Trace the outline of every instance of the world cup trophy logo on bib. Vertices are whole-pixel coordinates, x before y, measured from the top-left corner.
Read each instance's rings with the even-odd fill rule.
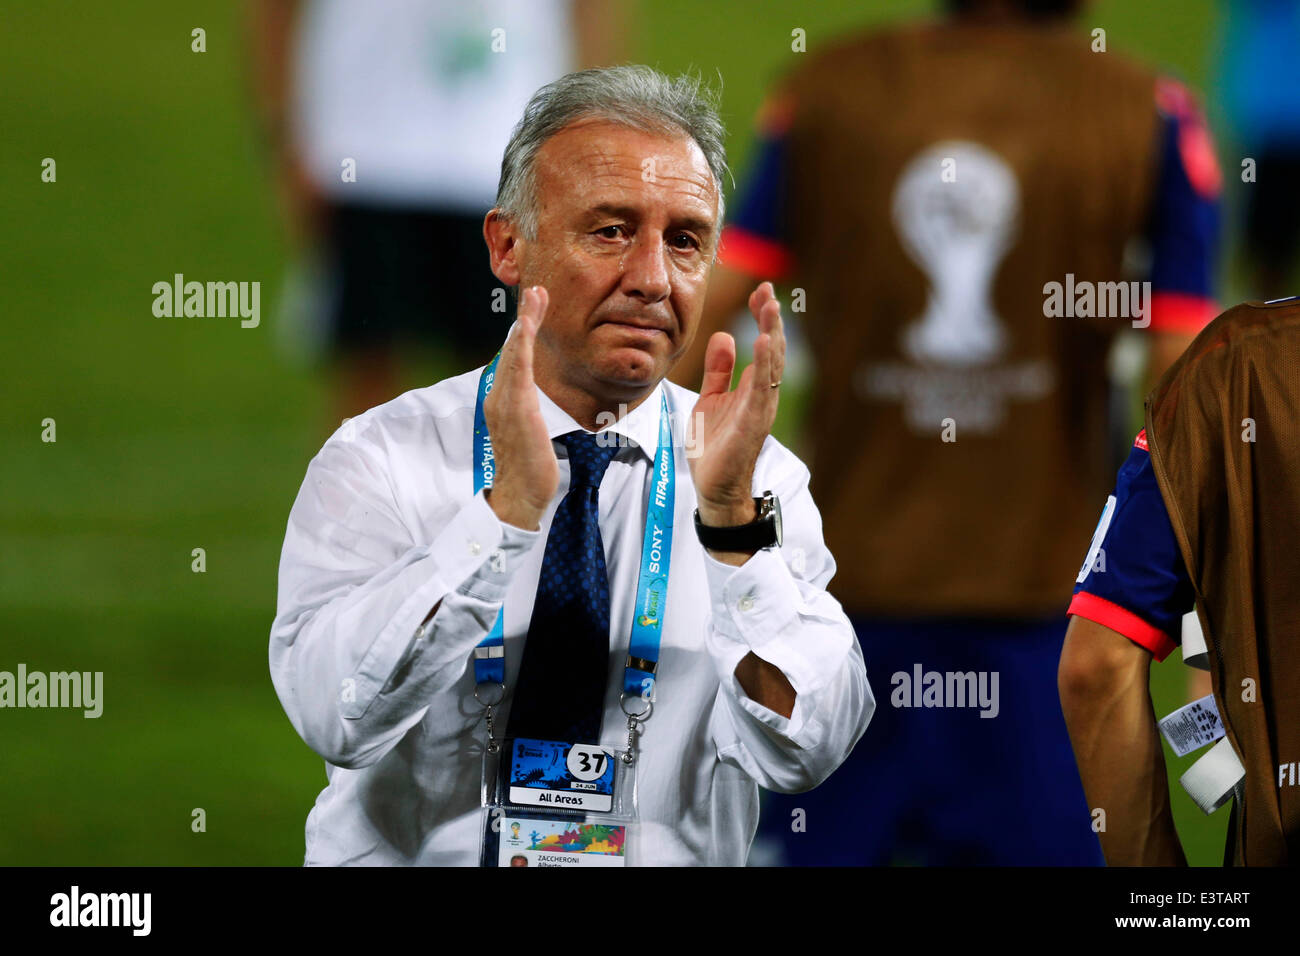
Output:
[[[997,154],[974,142],[950,141],[937,144],[913,158],[900,177],[893,198],[893,218],[905,251],[929,277],[929,288],[924,315],[902,329],[899,341],[904,354],[915,361],[953,365],[981,365],[997,360],[1007,349],[1007,335],[992,306],[992,285],[997,268],[1016,235],[1019,222],[1019,187],[1013,171]]]

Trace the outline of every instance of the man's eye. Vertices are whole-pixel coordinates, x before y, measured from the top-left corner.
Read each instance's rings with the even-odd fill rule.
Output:
[[[618,238],[621,231],[622,227],[617,225],[610,225],[597,230],[595,234],[603,238],[614,239]]]
[[[680,233],[673,237],[672,242],[675,247],[682,250],[694,249],[699,247],[698,241],[691,235],[687,233]]]

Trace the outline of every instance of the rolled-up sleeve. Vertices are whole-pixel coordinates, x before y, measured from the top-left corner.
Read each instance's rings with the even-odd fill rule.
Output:
[[[377,762],[425,714],[431,693],[461,677],[475,647],[493,625],[517,563],[541,535],[502,524],[480,492],[459,507],[431,543],[414,541],[394,501],[381,464],[361,442],[332,439],[312,462],[289,518],[280,566],[277,615],[272,628],[269,657],[273,683],[287,715],[304,741],[330,764],[355,769]]]
[[[725,565],[705,554],[711,609],[706,642],[721,681],[710,724],[720,758],[739,767],[765,788],[781,792],[800,792],[818,785],[845,759],[865,730],[875,706],[859,644],[843,608],[825,589],[835,570],[834,560],[822,539],[820,517],[807,487],[807,471],[800,465],[798,479],[781,498],[785,529],[783,548],[758,552],[740,567]],[[746,696],[734,674],[738,662],[750,652],[780,669],[796,692],[794,711],[787,719]]]

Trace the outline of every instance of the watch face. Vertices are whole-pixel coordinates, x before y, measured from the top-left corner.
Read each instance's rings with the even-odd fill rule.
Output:
[[[783,540],[782,516],[779,498],[773,495],[771,498],[776,542],[776,547],[781,547]]]

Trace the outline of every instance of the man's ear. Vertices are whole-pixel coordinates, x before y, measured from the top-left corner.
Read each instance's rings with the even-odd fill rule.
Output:
[[[517,257],[520,237],[514,222],[504,217],[499,208],[492,208],[485,217],[483,228],[483,235],[489,251],[491,271],[503,284],[509,287],[519,286],[521,273]]]

